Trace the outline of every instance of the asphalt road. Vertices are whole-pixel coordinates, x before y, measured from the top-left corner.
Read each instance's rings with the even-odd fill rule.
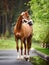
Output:
[[[20,50],[18,54],[16,50],[0,50],[0,65],[32,65],[30,62],[26,61],[25,60],[25,59],[17,59],[19,55],[20,58],[21,58]],[[30,52],[30,56],[34,56],[38,54],[34,53],[34,50],[31,50]]]

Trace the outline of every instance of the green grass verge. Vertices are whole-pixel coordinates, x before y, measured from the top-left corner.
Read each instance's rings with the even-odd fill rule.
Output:
[[[16,47],[15,48],[16,44],[14,38],[9,38],[5,39],[4,38],[0,39],[0,49],[15,49]]]
[[[32,47],[39,51],[48,55],[49,55],[49,49],[47,48],[42,48],[40,44],[41,43],[32,43]]]
[[[14,37],[10,37],[12,38],[8,38],[4,39],[5,38],[0,39],[0,49],[16,49],[16,43]],[[32,41],[32,47],[48,55],[49,55],[49,49],[43,48],[41,47],[39,43],[34,43],[36,42],[33,43]]]
[[[36,57],[32,57],[31,56],[30,61],[33,65],[49,65],[49,63],[38,56],[34,56]]]

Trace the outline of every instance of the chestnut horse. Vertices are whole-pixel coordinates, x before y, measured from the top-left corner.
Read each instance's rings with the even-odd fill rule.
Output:
[[[28,50],[28,54],[29,56],[29,51],[31,47],[31,43],[33,28],[32,30],[32,26],[31,26],[27,23],[31,21],[32,22],[31,18],[29,16],[28,11],[24,11],[26,12],[22,12],[18,18],[18,19],[14,28],[14,32],[16,44],[17,53],[19,50],[18,41],[20,38],[21,42],[21,56],[23,53],[23,42],[24,44],[24,50],[25,48],[24,53],[26,56],[26,47]]]

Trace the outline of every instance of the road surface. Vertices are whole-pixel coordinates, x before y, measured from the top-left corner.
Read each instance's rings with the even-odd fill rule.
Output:
[[[0,50],[0,65],[32,65],[30,62],[26,61],[24,60],[26,59],[17,59],[19,55],[20,58],[21,57],[20,50],[18,54],[16,50]],[[34,53],[34,50],[33,50],[30,51],[30,56],[36,56],[38,54]]]

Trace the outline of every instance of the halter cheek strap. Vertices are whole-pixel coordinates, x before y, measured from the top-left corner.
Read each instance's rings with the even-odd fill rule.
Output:
[[[27,23],[29,21],[26,19],[22,19],[23,24],[24,22]]]

